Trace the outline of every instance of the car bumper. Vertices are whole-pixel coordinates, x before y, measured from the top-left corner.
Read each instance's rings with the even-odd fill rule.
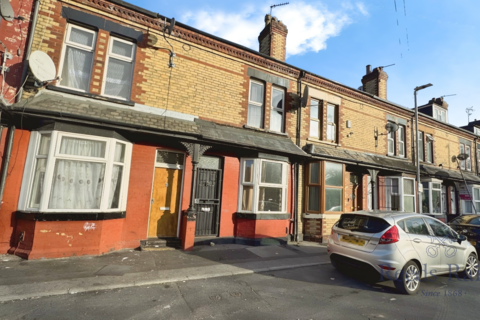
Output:
[[[353,270],[360,272],[364,272],[368,275],[375,273],[378,275],[380,280],[397,280],[403,267],[407,262],[398,250],[395,244],[388,244],[377,246],[377,248],[371,252],[366,252],[339,245],[330,238],[327,247],[328,253],[332,262]],[[386,270],[381,268],[380,266],[386,266],[390,268],[394,268],[394,270]]]

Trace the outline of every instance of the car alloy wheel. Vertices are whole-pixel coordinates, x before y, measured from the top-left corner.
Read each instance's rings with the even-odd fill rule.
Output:
[[[473,279],[478,276],[478,260],[476,256],[473,253],[468,256],[466,263],[466,266],[464,271],[459,273],[460,276],[464,278]]]
[[[419,289],[420,285],[420,270],[416,263],[410,260],[404,267],[398,279],[394,282],[395,286],[399,291],[403,293],[412,295],[417,293]]]

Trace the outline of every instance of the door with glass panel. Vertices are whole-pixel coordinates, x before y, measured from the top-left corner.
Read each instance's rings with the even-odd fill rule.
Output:
[[[178,224],[180,208],[180,199],[182,186],[184,159],[184,154],[160,150],[158,149],[156,159],[154,181],[152,193],[148,234],[148,238],[163,237],[176,237],[178,230]]]
[[[196,227],[195,236],[216,236],[218,233],[219,218],[221,198],[222,162],[220,158],[216,157],[202,156],[199,161],[197,174],[196,197],[195,201],[197,210]]]

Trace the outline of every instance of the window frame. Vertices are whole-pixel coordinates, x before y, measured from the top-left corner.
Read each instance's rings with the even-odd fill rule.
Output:
[[[271,105],[270,112],[270,125],[269,127],[271,131],[275,132],[284,133],[285,131],[285,100],[286,96],[285,92],[285,88],[280,87],[276,86],[272,86],[270,100],[270,107]],[[281,126],[280,130],[276,130],[272,128],[272,113],[274,112],[281,112],[282,115]],[[273,106],[273,94],[275,90],[281,92],[283,96],[282,101],[282,107],[281,109]]]
[[[406,130],[404,125],[398,125],[399,127],[397,136],[398,142],[398,147],[396,148],[398,151],[398,156],[404,158],[406,157]]]
[[[247,125],[252,127],[256,127],[256,126],[249,124],[248,121],[249,111],[250,113],[249,106],[251,104],[260,107],[261,111],[261,115],[260,126],[257,128],[263,128],[264,126],[265,110],[265,98],[266,86],[264,82],[254,79],[250,79],[249,84],[248,100],[247,111]],[[254,101],[251,100],[252,84],[253,83],[263,86],[262,87],[262,102],[260,105],[258,102]]]
[[[102,96],[108,97],[120,100],[129,101],[131,100],[131,96],[132,90],[135,65],[137,44],[133,41],[129,41],[121,38],[110,35],[109,39],[107,52],[105,56],[105,64],[103,70],[103,75],[101,91]],[[106,83],[109,65],[111,58],[119,60],[125,62],[131,63],[131,74],[128,98],[116,96],[105,94]],[[113,48],[114,41],[116,41],[132,45],[132,54],[130,58],[126,58],[125,56],[119,55],[112,52]]]
[[[387,133],[387,154],[391,156],[394,156],[396,153],[396,132],[392,131]],[[390,151],[390,146],[392,146],[392,151]]]
[[[425,144],[424,142],[425,148],[425,162],[434,164],[434,156],[433,152],[434,150],[433,145],[434,139],[432,135],[430,134],[425,134]],[[430,136],[430,140],[429,138]]]
[[[444,199],[447,195],[443,193],[442,186],[442,182],[444,181],[437,179],[432,178],[428,179],[422,179],[421,182],[422,184],[427,183],[427,187],[423,187],[422,197],[428,191],[428,214],[433,215],[443,215],[444,209]],[[440,211],[438,212],[434,212],[433,208],[433,191],[439,192],[440,196]],[[427,212],[424,212],[423,207],[423,197],[422,200],[421,204],[422,208],[422,213],[427,213]],[[433,185],[435,184],[439,184],[441,186],[438,188],[434,188]]]
[[[461,200],[463,209],[463,214],[480,214],[480,211],[478,210],[474,210],[473,207],[477,203],[479,203],[479,208],[480,206],[480,197],[477,201],[475,198],[475,189],[478,189],[480,195],[480,186],[476,185],[472,185],[467,187],[472,189],[470,190],[469,190],[471,198],[471,200]],[[470,202],[470,211],[467,211],[466,208],[466,203],[467,203]]]
[[[239,188],[237,208],[237,212],[256,214],[283,214],[287,213],[288,178],[288,171],[289,163],[281,161],[259,158],[241,158],[240,163],[241,167],[239,179]],[[262,211],[258,210],[259,193],[260,187],[282,188],[282,206],[281,211]],[[264,183],[261,182],[262,164],[265,162],[279,163],[282,164],[282,184]],[[253,187],[252,206],[252,210],[242,210],[243,194],[243,190],[245,186]],[[252,182],[244,182],[245,172],[245,162],[252,159],[253,163],[253,175]]]
[[[418,131],[417,143],[418,145],[418,153],[419,161],[425,162],[425,133],[422,131]],[[421,135],[421,140],[420,138]]]
[[[416,187],[415,179],[413,178],[398,176],[385,176],[384,179],[384,189],[383,191],[385,195],[385,200],[384,206],[385,210],[389,210],[399,212],[405,212],[405,197],[408,197],[413,198],[414,208],[415,211],[416,201],[416,196],[415,185]],[[394,194],[392,191],[392,195],[398,195],[399,199],[399,208],[398,210],[394,210],[390,208],[387,208],[387,199],[386,195],[387,179],[397,179],[398,181],[398,192]],[[406,194],[404,188],[404,180],[412,180],[413,184],[413,194]]]
[[[339,122],[338,115],[338,105],[336,105],[331,103],[327,103],[326,110],[325,119],[326,127],[326,131],[325,140],[332,143],[337,143],[338,141],[338,120]],[[329,107],[333,107],[334,112],[333,114],[334,118],[334,122],[328,122],[328,113]],[[329,134],[329,126],[333,126],[334,128],[334,138],[333,140],[328,138]]]
[[[445,109],[441,107],[435,106],[434,107],[434,118],[439,121],[446,123],[448,122],[448,110]]]
[[[311,98],[310,103],[310,118],[309,133],[309,137],[310,137],[321,140],[322,136],[322,127],[323,111],[322,113],[323,108],[322,107],[323,105],[321,100],[313,98]],[[317,104],[317,118],[313,118],[312,115],[312,108],[314,100]],[[312,135],[312,128],[313,126],[317,126],[318,135]]]
[[[471,154],[471,147],[467,145],[465,145],[465,152],[468,156],[469,157],[465,160],[466,164],[466,170],[468,171],[472,171],[472,167]]]
[[[345,165],[341,163],[337,162],[327,161],[322,161],[318,160],[307,163],[307,170],[305,170],[305,181],[304,185],[305,195],[304,194],[305,202],[305,212],[310,213],[334,213],[339,214],[345,212],[345,197],[344,193],[345,189]],[[326,164],[327,162],[335,164],[342,165],[342,186],[331,186],[326,184]],[[341,211],[326,211],[326,203],[325,199],[326,195],[326,188],[335,189],[342,189],[340,203],[341,207]],[[318,211],[310,210],[309,206],[309,199],[310,195],[309,188],[312,187],[319,187],[319,192],[318,197],[319,209]],[[318,163],[319,165],[319,170],[318,183],[313,183],[310,181],[311,175],[311,164]]]
[[[86,28],[76,24],[68,23],[67,26],[67,30],[64,40],[62,44],[62,54],[60,59],[58,71],[57,76],[61,78],[63,71],[67,49],[67,46],[74,47],[74,48],[93,53],[92,62],[90,69],[90,76],[88,82],[88,90],[83,90],[63,85],[61,85],[61,80],[56,82],[56,86],[79,92],[89,93],[90,91],[89,89],[91,84],[93,73],[93,68],[95,57],[96,43],[98,32],[94,30]],[[70,37],[72,28],[74,28],[93,34],[92,45],[93,46],[89,47],[70,41]]]
[[[466,164],[465,160],[460,160],[460,168],[461,170],[465,170],[466,166]],[[460,154],[461,154],[465,153],[465,144],[460,143]]]
[[[19,211],[50,213],[70,213],[75,214],[125,211],[126,207],[131,163],[132,147],[132,143],[112,138],[104,137],[53,130],[54,131],[33,131],[31,134],[22,182],[18,206]],[[69,160],[86,162],[101,163],[105,164],[104,183],[102,187],[102,192],[99,209],[49,209],[50,196],[52,191],[52,183],[55,166],[57,160]],[[67,137],[106,142],[104,158],[98,158],[67,155],[58,153],[63,137]],[[39,205],[37,208],[30,206],[31,193],[33,186],[34,174],[37,162],[36,155],[40,146],[41,136],[49,133],[51,137],[44,176],[43,187]],[[113,167],[118,165],[123,166],[121,184],[121,188],[119,194],[120,198],[118,208],[108,208],[108,203]],[[122,163],[115,161],[115,149],[117,143],[125,145],[124,162]]]

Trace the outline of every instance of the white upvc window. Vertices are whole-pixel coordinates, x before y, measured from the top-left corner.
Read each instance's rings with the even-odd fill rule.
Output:
[[[426,143],[425,147],[426,151],[426,162],[433,163],[433,144],[434,138],[430,135],[427,134],[426,137]]]
[[[319,100],[313,99],[311,99],[310,106],[310,132],[309,136],[315,138],[320,139],[321,122],[322,116],[320,113],[321,111]]]
[[[327,139],[325,140],[332,142],[337,142],[337,120],[338,122],[337,115],[337,105],[327,104]]]
[[[443,122],[447,122],[447,110],[443,108],[435,106],[434,107],[434,118]]]
[[[480,135],[480,128],[478,127],[474,127],[474,132],[476,135]]]
[[[464,154],[465,152],[465,146],[464,144],[460,144],[460,154]],[[460,163],[460,169],[465,170],[465,164],[466,164],[465,160],[461,160]]]
[[[398,134],[398,156],[403,157],[405,157],[405,126],[401,125],[399,125]]]
[[[444,199],[443,199],[446,195],[442,191],[442,181],[435,179],[423,179],[422,182],[423,187],[422,200],[422,213],[434,215],[441,215],[444,209]]]
[[[284,99],[285,92],[282,88],[272,87],[271,105],[270,124],[270,130],[278,132],[284,132]]]
[[[467,200],[462,200],[464,211],[462,214],[479,214],[480,212],[480,186],[468,186],[470,194],[472,200],[471,201]],[[472,202],[475,206],[475,210],[473,209],[472,204]]]
[[[388,132],[387,136],[388,148],[388,155],[394,155],[395,153],[395,132],[393,131],[389,132]]]
[[[110,37],[106,64],[102,88],[102,94],[106,96],[124,100],[130,100],[133,74],[133,69],[135,57],[136,46],[134,43],[118,38]]]
[[[469,157],[465,160],[466,164],[466,169],[467,171],[471,171],[472,168],[471,163],[471,151],[470,146],[466,145],[465,148],[465,152],[468,156]]]
[[[418,141],[417,139],[418,147],[418,156],[420,161],[425,161],[424,150],[424,133],[420,131],[418,133]]]
[[[411,178],[397,177],[385,177],[385,183],[384,187],[385,195],[385,209],[393,211],[415,212],[415,180]]]
[[[260,159],[241,159],[240,183],[238,209],[239,212],[261,213],[286,213],[286,203],[288,183],[288,164],[284,162]]]
[[[263,83],[255,80],[250,80],[250,86],[248,108],[248,112],[247,125],[258,128],[263,128],[264,97],[265,87]]]
[[[31,211],[69,213],[87,213],[117,211],[126,211],[126,205],[132,148],[132,144],[120,140],[89,135],[76,134],[57,131],[45,132],[34,131],[31,135],[26,163],[24,171],[20,199],[18,209],[22,211]]]
[[[93,63],[96,40],[97,33],[95,31],[75,25],[69,24],[67,28],[60,65],[61,66],[59,71],[60,79],[59,86],[82,92],[89,92]]]

